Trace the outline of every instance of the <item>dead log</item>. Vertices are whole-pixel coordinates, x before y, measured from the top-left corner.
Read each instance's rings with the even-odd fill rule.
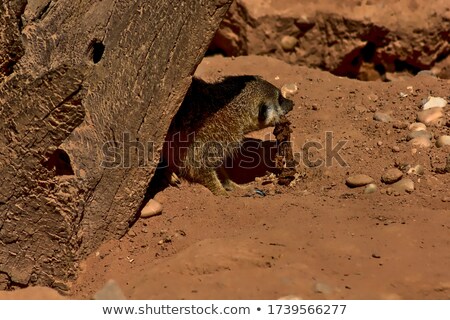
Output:
[[[188,88],[192,76],[232,0],[139,1],[103,0],[83,0],[75,3],[69,0],[5,0],[0,5],[0,282],[5,289],[12,286],[45,285],[67,291],[77,272],[77,262],[91,252],[105,240],[121,237],[135,220],[149,182],[153,174],[165,133]]]

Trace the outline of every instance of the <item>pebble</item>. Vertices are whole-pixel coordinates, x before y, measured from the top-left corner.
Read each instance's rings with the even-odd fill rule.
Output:
[[[434,108],[430,109],[418,112],[417,117],[417,121],[422,123],[426,125],[436,125],[436,123],[444,117],[444,113],[442,108]]]
[[[398,181],[402,178],[403,174],[398,168],[392,168],[387,170],[382,174],[381,181],[386,184],[392,184]]]
[[[432,145],[431,141],[428,138],[424,137],[417,137],[409,141],[410,143],[413,147],[424,148],[430,148]]]
[[[393,152],[400,152],[400,147],[398,146],[393,146],[392,149]]]
[[[126,298],[124,294],[119,286],[116,281],[112,280],[109,280],[102,289],[101,289],[94,295],[94,299],[97,300],[125,300]]]
[[[426,131],[427,128],[426,125],[420,122],[415,122],[417,123],[413,123],[409,125],[408,129],[411,131]]]
[[[370,184],[374,182],[374,179],[367,175],[363,174],[357,174],[355,175],[354,175],[347,177],[346,182],[347,186],[352,187],[359,187],[364,186]]]
[[[440,136],[436,141],[436,146],[439,148],[450,145],[450,136],[446,135],[442,135],[444,136]]]
[[[407,173],[410,174],[419,175],[423,175],[424,173],[424,168],[423,166],[419,164],[420,165],[416,165],[408,169]]]
[[[281,89],[282,96],[285,98],[288,98],[294,95],[298,90],[298,86],[294,83],[287,83],[289,84],[284,84]]]
[[[423,110],[427,110],[433,108],[443,108],[447,105],[447,101],[444,99],[440,97],[436,97],[430,96],[422,102],[422,108]]]
[[[283,36],[281,40],[281,44],[282,48],[286,51],[291,51],[294,49],[298,42],[298,39],[292,36]]]
[[[379,121],[384,123],[388,123],[393,121],[394,120],[391,115],[390,115],[386,113],[380,112],[375,112],[373,116],[373,118],[375,121]]]
[[[145,206],[141,211],[141,213],[140,217],[142,218],[146,218],[161,214],[163,209],[162,205],[157,201],[153,199],[151,199]]]
[[[278,300],[303,300],[300,296],[294,295],[286,295],[288,296],[284,296],[277,299]]]
[[[426,131],[420,130],[422,131],[412,131],[406,136],[407,141],[413,140],[415,138],[423,137],[429,140],[432,138],[432,134]]]
[[[450,202],[450,196],[445,196],[447,197],[442,198],[442,202]]]
[[[314,291],[317,293],[328,294],[332,293],[332,288],[326,284],[318,282],[317,282],[314,287]]]
[[[378,188],[377,188],[376,184],[372,183],[371,183],[367,185],[366,186],[364,192],[365,194],[369,194],[374,193],[376,192]]]
[[[411,179],[407,178],[405,178],[391,185],[394,190],[399,192],[403,192],[412,193],[415,189],[414,183]]]
[[[408,124],[404,122],[398,121],[397,121],[393,124],[393,128],[398,129],[404,130],[404,129],[408,128]]]

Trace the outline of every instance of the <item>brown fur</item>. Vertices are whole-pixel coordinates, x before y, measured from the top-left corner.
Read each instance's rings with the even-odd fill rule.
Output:
[[[185,99],[170,126],[163,151],[163,161],[168,167],[170,172],[188,180],[199,183],[205,186],[215,194],[226,194],[226,189],[232,189],[238,185],[231,181],[223,169],[222,165],[224,158],[233,156],[243,139],[245,134],[266,127],[275,125],[279,121],[279,117],[292,110],[293,102],[282,97],[280,90],[268,82],[258,77],[252,76],[231,76],[217,83],[210,84],[198,79],[194,79]],[[223,185],[219,179],[218,172],[223,181]]]

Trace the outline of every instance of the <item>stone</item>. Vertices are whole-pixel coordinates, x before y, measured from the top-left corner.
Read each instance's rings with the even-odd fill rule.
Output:
[[[425,137],[417,137],[409,141],[410,145],[417,148],[430,148],[432,145],[431,140]]]
[[[97,300],[126,300],[126,298],[123,292],[119,286],[116,281],[111,279],[107,281],[107,282],[102,289],[100,289],[96,294],[95,292],[94,299]]]
[[[143,218],[147,218],[158,215],[162,213],[163,209],[162,205],[157,201],[151,198],[141,211],[140,217]]]
[[[387,170],[382,174],[381,181],[386,184],[390,184],[394,183],[398,181],[402,178],[403,174],[398,168],[392,168]]]
[[[409,174],[419,175],[419,176],[424,174],[424,170],[425,171],[423,166],[419,164],[420,165],[416,165],[409,168],[407,172]]]
[[[415,189],[414,181],[408,178],[404,178],[397,182],[396,182],[393,184],[391,186],[393,190],[402,193],[406,192],[408,193],[412,193]]]
[[[292,36],[283,36],[281,40],[281,44],[282,48],[286,51],[293,51],[296,46],[298,42],[298,39]]]
[[[409,133],[406,138],[407,140],[408,141],[409,141],[415,138],[422,137],[423,137],[430,140],[432,138],[432,134],[426,131],[422,130],[418,131],[413,131],[409,132]]]
[[[444,117],[444,112],[442,108],[433,108],[418,112],[417,117],[417,121],[422,123],[426,125],[436,125],[436,124],[440,119]]]
[[[438,139],[436,141],[436,146],[439,148],[446,146],[450,146],[450,136],[446,135],[445,135],[438,137]]]
[[[367,185],[366,186],[364,190],[364,193],[367,194],[375,193],[377,190],[378,189],[376,184],[372,183],[371,183]]]
[[[388,113],[378,112],[378,111],[374,113],[373,118],[375,121],[379,121],[384,123],[388,123],[393,121],[394,120],[391,115],[387,114]]]
[[[364,186],[374,182],[374,179],[367,175],[363,174],[356,174],[348,177],[347,176],[346,182],[347,186],[351,187],[351,188]]]
[[[326,283],[317,282],[314,287],[314,291],[317,293],[325,294],[329,294],[332,293],[333,290],[332,289],[329,285],[325,284]]]
[[[283,97],[287,98],[291,98],[298,90],[298,88],[297,84],[293,83],[287,83],[289,84],[284,84],[281,88],[281,92]]]
[[[410,124],[408,128],[411,131],[426,131],[427,128],[426,125],[420,122],[417,122]]]
[[[429,96],[422,104],[422,108],[423,110],[427,110],[433,108],[443,108],[447,105],[447,101],[444,99],[440,97],[435,97]]]
[[[286,295],[288,296],[284,296],[277,299],[278,300],[303,300],[300,296],[294,295]]]

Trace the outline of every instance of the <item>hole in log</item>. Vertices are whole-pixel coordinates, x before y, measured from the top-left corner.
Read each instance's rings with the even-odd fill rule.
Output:
[[[105,45],[98,39],[93,39],[89,45],[88,50],[88,51],[92,60],[94,64],[96,64],[102,59],[105,49]]]
[[[66,175],[74,175],[74,173],[73,169],[71,165],[71,161],[69,156],[64,150],[60,149],[56,149],[50,156],[46,162],[45,161],[44,166],[49,170],[55,170],[55,175],[59,176]]]

